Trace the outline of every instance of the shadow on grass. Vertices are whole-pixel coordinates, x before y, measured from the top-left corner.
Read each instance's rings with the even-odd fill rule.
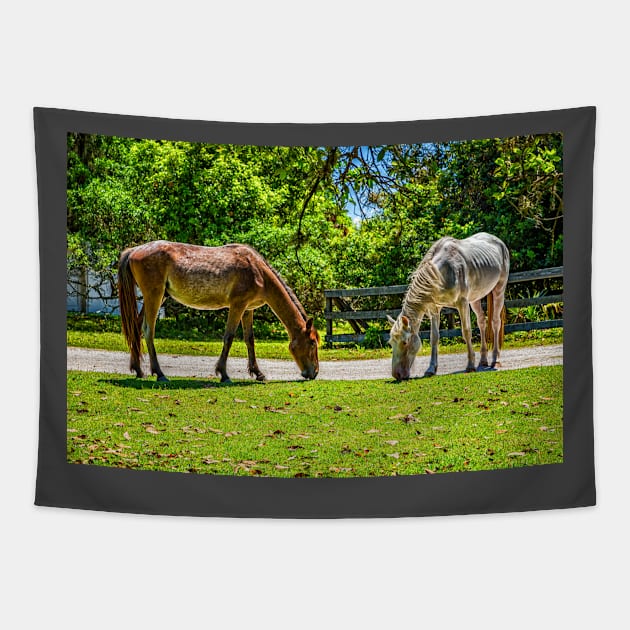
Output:
[[[410,377],[409,379],[402,381],[398,381],[394,379],[385,381],[387,384],[400,385],[414,381],[417,381],[431,379],[435,379],[436,377],[460,374],[471,374],[491,372],[497,372],[500,370],[496,367],[486,366],[479,366],[473,372],[468,372],[464,369],[448,372],[433,374],[424,374]]]
[[[115,386],[139,390],[156,389],[170,390],[185,389],[214,389],[236,387],[246,387],[266,384],[256,381],[234,381],[223,383],[216,381],[189,379],[184,378],[171,380],[167,382],[159,382],[154,379],[143,379],[132,377],[126,377],[122,378],[112,378],[100,379],[99,382]]]

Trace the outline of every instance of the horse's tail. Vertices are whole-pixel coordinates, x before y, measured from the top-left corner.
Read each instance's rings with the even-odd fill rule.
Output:
[[[141,321],[137,310],[136,289],[136,282],[131,270],[129,263],[129,256],[132,250],[128,249],[121,254],[118,269],[118,288],[122,330],[131,354],[130,365],[130,369],[137,371],[140,367],[140,361],[142,354],[141,333]]]
[[[487,345],[491,347],[494,341],[493,319],[494,307],[494,302],[492,293],[489,293],[487,297],[487,315],[486,338]],[[499,345],[499,350],[503,347],[504,337],[504,330],[506,318],[506,309],[504,304],[501,313],[501,322],[498,341]]]

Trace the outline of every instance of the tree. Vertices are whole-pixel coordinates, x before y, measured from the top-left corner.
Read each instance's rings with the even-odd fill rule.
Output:
[[[309,311],[322,312],[324,287],[358,286],[403,284],[431,244],[443,235],[463,237],[483,229],[503,238],[512,251],[512,266],[514,270],[562,264],[562,139],[560,134],[425,144],[322,147],[270,147],[193,143],[68,134],[68,264],[113,274],[120,252],[127,247],[158,238],[213,246],[231,242],[247,243],[260,251],[294,288]]]

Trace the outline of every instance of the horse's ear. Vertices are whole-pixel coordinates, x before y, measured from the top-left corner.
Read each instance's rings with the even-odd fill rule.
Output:
[[[405,329],[409,329],[410,325],[410,323],[408,317],[404,316],[401,316],[401,320],[402,324]]]
[[[314,319],[312,317],[307,320],[306,325],[305,327],[307,332],[312,328]]]
[[[396,322],[388,313],[387,318],[387,319],[392,326],[395,325]]]

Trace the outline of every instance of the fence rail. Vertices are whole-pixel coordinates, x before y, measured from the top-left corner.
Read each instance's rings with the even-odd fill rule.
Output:
[[[326,320],[326,329],[325,342],[330,343],[362,342],[370,320],[385,319],[388,315],[395,318],[400,314],[401,308],[374,310],[354,310],[344,298],[359,297],[404,295],[409,285],[390,286],[344,289],[332,289],[324,291],[326,306],[324,315]],[[511,273],[508,278],[508,284],[512,284],[544,279],[563,278],[563,266]],[[505,332],[563,327],[563,319],[551,319],[541,321],[512,323],[505,326]],[[505,301],[506,308],[524,307],[532,305],[542,305],[563,302],[562,294],[551,295]],[[451,308],[445,308],[441,311],[447,315],[449,328],[440,330],[440,337],[452,337],[461,336],[461,328],[453,328],[453,316],[457,311]],[[333,323],[336,319],[348,321],[355,334],[333,334]],[[429,338],[429,331],[421,331],[421,338]],[[386,341],[389,334],[385,331],[382,336]],[[332,310],[334,305],[339,310]],[[473,332],[479,332],[476,327]]]

